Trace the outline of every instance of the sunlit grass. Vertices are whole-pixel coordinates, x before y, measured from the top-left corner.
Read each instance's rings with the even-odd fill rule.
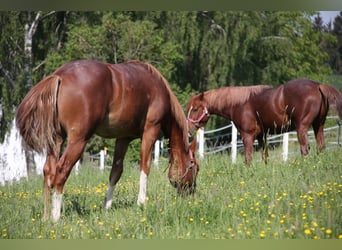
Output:
[[[197,193],[194,197],[179,197],[167,179],[166,160],[162,160],[159,166],[152,166],[148,187],[148,201],[144,207],[137,207],[136,202],[139,183],[139,169],[135,166],[126,165],[124,173],[114,193],[113,209],[107,210],[103,209],[102,205],[108,186],[109,168],[102,172],[90,166],[83,167],[78,175],[72,174],[66,184],[61,221],[56,224],[42,221],[43,202],[42,181],[41,176],[10,185],[0,187],[0,238],[57,239],[338,239],[342,238],[341,216],[342,196],[342,158],[341,149],[337,148],[318,155],[311,153],[306,159],[292,155],[287,163],[281,162],[281,157],[271,159],[267,165],[259,160],[260,155],[256,154],[252,166],[245,166],[242,162],[243,157],[239,156],[237,164],[233,165],[227,154],[208,156],[200,162]],[[277,154],[271,150],[272,155]]]

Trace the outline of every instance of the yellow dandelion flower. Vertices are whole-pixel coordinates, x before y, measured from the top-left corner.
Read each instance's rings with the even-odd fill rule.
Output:
[[[342,235],[341,233],[338,237],[338,239],[342,240]]]
[[[98,224],[99,225],[104,225],[104,222],[103,221],[99,221]]]
[[[326,229],[325,233],[326,231],[326,235],[327,233],[328,235],[332,234],[332,230],[330,229]]]
[[[318,223],[314,221],[312,223],[313,228],[314,227],[318,227]]]
[[[262,239],[266,237],[266,235],[265,231],[261,231],[259,235],[261,237],[259,238],[263,238]]]
[[[309,229],[305,229],[304,232],[304,234],[309,235],[311,235],[311,230]]]
[[[194,220],[193,216],[192,218],[191,216],[189,219],[189,222],[193,222]]]
[[[150,230],[149,235],[150,237],[154,235],[155,234],[151,231]]]

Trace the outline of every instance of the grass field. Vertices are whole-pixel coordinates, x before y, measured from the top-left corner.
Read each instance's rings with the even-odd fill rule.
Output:
[[[72,173],[66,185],[61,220],[56,224],[42,221],[43,200],[42,187],[43,178],[39,176],[13,184],[0,187],[0,238],[25,239],[233,239],[342,239],[342,159],[341,148],[334,148],[318,155],[312,152],[304,160],[300,156],[292,155],[287,163],[282,162],[279,151],[270,151],[270,155],[276,156],[266,165],[260,161],[260,153],[255,153],[252,165],[247,167],[242,162],[243,156],[239,156],[237,164],[232,165],[230,158],[227,154],[207,156],[200,163],[200,172],[198,178],[198,188],[195,196],[182,198],[177,196],[176,190],[167,182],[167,159],[162,160],[158,166],[152,166],[148,187],[148,202],[143,208],[136,206],[139,182],[139,170],[137,166],[126,164],[124,173],[114,194],[114,207],[109,210],[102,209],[102,205],[107,188],[109,168],[102,172],[91,166],[83,166],[78,175]]]

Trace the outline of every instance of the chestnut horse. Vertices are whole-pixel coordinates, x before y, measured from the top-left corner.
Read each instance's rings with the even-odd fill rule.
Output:
[[[140,188],[137,201],[138,205],[144,204],[146,199],[147,178],[149,174],[151,158],[151,151],[160,131],[169,138],[170,148],[169,180],[180,192],[193,193],[195,189],[198,166],[193,153],[195,149],[196,142],[189,146],[187,121],[183,110],[164,77],[150,64],[134,61],[115,65],[91,60],[79,60],[64,64],[53,73],[45,78],[32,88],[18,107],[16,114],[16,123],[21,135],[28,146],[39,153],[46,152],[47,156],[44,168],[44,219],[48,218],[51,203],[52,220],[56,222],[60,219],[63,188],[74,165],[80,157],[87,142],[94,133],[106,138],[117,138],[116,142],[112,167],[109,179],[109,187],[104,204],[106,208],[111,208],[113,191],[123,172],[123,162],[129,143],[136,138],[141,138]],[[62,155],[61,150],[62,144],[66,139],[66,147]]]
[[[278,134],[289,131],[296,130],[302,156],[307,155],[309,150],[309,145],[307,133],[310,126],[312,125],[317,143],[317,152],[321,151],[325,147],[323,129],[329,107],[334,106],[337,110],[340,118],[342,118],[342,95],[335,87],[325,84],[320,84],[311,80],[305,79],[296,79],[274,88],[263,85],[259,85],[248,87],[225,87],[207,91],[191,97],[187,104],[188,119],[191,130],[194,125],[196,128],[204,126],[207,122],[210,114],[215,114],[233,121],[239,132],[242,138],[245,150],[245,163],[250,164],[252,157],[254,139],[257,139],[260,147],[261,146],[265,149],[266,138],[268,134]],[[263,159],[267,162],[267,155],[263,149]]]

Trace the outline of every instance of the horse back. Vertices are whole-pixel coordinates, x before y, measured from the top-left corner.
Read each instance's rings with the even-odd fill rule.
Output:
[[[139,137],[142,132],[143,128],[148,112],[152,113],[150,116],[154,116],[155,120],[162,119],[167,105],[161,100],[167,100],[168,96],[165,87],[159,83],[159,79],[153,76],[146,68],[143,63],[136,62],[117,64],[109,64],[101,62],[85,60],[81,60],[68,63],[56,70],[55,74],[60,76],[62,80],[58,100],[58,106],[61,122],[66,130],[70,129],[91,135],[94,131],[104,137],[117,137],[122,136]],[[152,105],[156,111],[150,112]]]

